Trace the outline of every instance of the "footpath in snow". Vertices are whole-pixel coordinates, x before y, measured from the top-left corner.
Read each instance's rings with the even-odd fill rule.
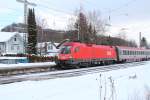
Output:
[[[98,73],[81,76],[75,77],[51,79],[50,80],[34,81],[28,81],[16,83],[1,85],[0,86],[0,99],[3,100],[147,100],[148,96],[150,96],[150,77],[149,79],[150,73],[150,62],[146,62],[146,64],[144,65],[139,66],[125,69],[116,70],[108,72]]]

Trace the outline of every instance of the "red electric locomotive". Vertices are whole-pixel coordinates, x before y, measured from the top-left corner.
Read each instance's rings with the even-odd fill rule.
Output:
[[[116,63],[129,62],[139,61],[148,60],[150,59],[150,51],[149,49],[145,49],[129,47],[113,46],[108,46],[92,44],[88,44],[77,42],[68,42],[63,45],[63,48],[62,46],[58,55],[58,60],[56,61],[57,65],[60,65],[61,67],[68,68],[69,65],[71,65],[71,67],[76,67],[87,66],[85,67],[96,65]]]
[[[106,46],[93,44],[88,44],[76,42],[68,42],[70,43],[66,43],[62,46],[64,47],[61,47],[60,52],[58,56],[58,57],[57,65],[63,66],[65,67],[69,65],[77,67],[82,66],[97,65],[102,64],[106,63],[104,64],[112,63],[117,61],[117,55],[115,47],[110,46]]]

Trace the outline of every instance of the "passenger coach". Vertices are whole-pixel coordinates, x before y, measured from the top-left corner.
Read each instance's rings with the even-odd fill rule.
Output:
[[[119,62],[131,62],[138,61],[142,61],[150,59],[150,50],[149,49],[139,48],[127,47],[123,47],[117,46],[116,48],[117,56],[118,54],[117,58]]]

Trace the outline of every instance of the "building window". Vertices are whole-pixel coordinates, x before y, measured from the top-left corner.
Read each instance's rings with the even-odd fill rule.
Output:
[[[51,46],[50,44],[48,47],[48,50],[52,50],[53,48],[52,44]]]
[[[17,40],[15,36],[14,41],[16,41]]]

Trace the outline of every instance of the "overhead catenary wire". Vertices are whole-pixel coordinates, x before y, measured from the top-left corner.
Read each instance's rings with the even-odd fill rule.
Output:
[[[45,5],[46,3],[42,4],[37,4],[38,7],[36,9],[39,9],[39,7],[42,8],[43,8],[53,11],[53,13],[53,15],[57,15],[56,16],[60,13],[67,14],[68,15],[75,16],[75,14],[69,11],[61,10],[63,9],[59,9],[52,7],[48,7],[50,6]],[[111,12],[108,13],[112,13],[120,10],[121,8],[126,7],[132,3],[136,1],[137,0],[130,0],[130,1],[126,3],[119,7],[115,8],[109,11]],[[89,0],[82,0],[83,3],[87,5],[92,5],[90,6],[94,5],[94,2],[90,2]],[[13,8],[7,8],[13,11],[18,12],[18,10]],[[64,15],[62,18],[62,16],[59,18],[63,20],[65,17]],[[45,0],[44,0],[44,3],[46,1],[48,4],[48,0]],[[52,12],[48,11],[48,12],[52,13]],[[11,16],[13,14],[12,12]],[[67,16],[66,18],[68,18]]]
[[[110,9],[104,13],[112,13],[117,12],[123,8],[127,7],[131,4],[137,1],[138,0],[131,0],[126,3],[116,8]]]
[[[47,5],[40,4],[36,4],[40,7],[45,8],[50,10],[53,11],[60,13],[68,14],[69,15],[73,15],[73,13],[71,12],[66,11],[54,8],[46,6]]]
[[[51,13],[49,14],[53,16],[48,16],[50,19],[50,17],[56,20],[56,19],[60,21],[65,21],[63,20],[73,18],[70,16],[75,16],[73,15],[68,16],[68,17],[64,15],[65,16],[60,16],[57,18],[54,17],[59,15],[60,14],[55,14],[57,13],[50,11],[48,11],[46,12]],[[41,8],[40,10],[39,8],[38,11],[42,12]]]

